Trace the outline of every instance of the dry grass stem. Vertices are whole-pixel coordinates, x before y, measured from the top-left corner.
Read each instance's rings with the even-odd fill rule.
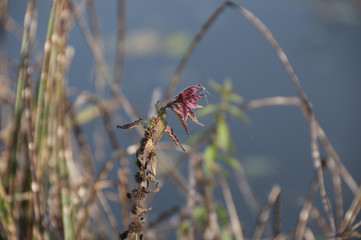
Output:
[[[220,185],[222,190],[226,205],[229,215],[234,239],[239,240],[243,240],[244,238],[241,223],[240,223],[236,208],[233,200],[231,191],[226,180],[222,177],[218,180],[220,180]]]
[[[273,187],[268,195],[267,200],[265,204],[262,208],[259,214],[258,221],[257,219],[257,224],[253,232],[251,239],[255,240],[256,239],[260,239],[262,235],[265,224],[269,218],[270,214],[271,208],[275,203],[280,194],[281,190],[281,188],[277,185]]]

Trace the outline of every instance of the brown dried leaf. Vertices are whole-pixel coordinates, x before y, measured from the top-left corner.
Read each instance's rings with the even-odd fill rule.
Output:
[[[155,150],[154,145],[152,139],[148,139],[144,149],[143,156],[143,166],[146,167],[147,167],[148,163],[150,162],[152,157],[153,157],[154,154],[155,156]]]
[[[150,157],[150,166],[151,170],[154,175],[155,177],[156,175],[157,159],[157,157],[155,153],[152,153]]]
[[[168,125],[166,125],[165,130],[165,131],[174,143],[181,148],[182,148],[183,151],[185,151],[185,150],[182,145],[180,141],[178,139],[174,133],[172,128]]]
[[[117,125],[117,128],[126,129],[130,129],[134,127],[143,123],[146,123],[143,121],[141,120],[143,119],[139,119],[129,124],[127,124],[120,126],[122,125]]]

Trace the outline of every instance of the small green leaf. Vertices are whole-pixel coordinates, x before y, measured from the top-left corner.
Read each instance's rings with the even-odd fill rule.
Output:
[[[204,205],[200,205],[196,207],[193,212],[193,215],[197,223],[205,224],[204,223],[206,222],[207,216],[207,211]]]
[[[211,144],[207,146],[204,151],[204,158],[207,165],[207,163],[211,163],[215,162],[215,160],[217,156],[217,149],[215,145]]]
[[[243,102],[243,98],[240,96],[234,93],[230,93],[228,98],[230,102],[231,102],[239,104]]]
[[[121,125],[117,125],[117,128],[126,129],[130,129],[136,126],[146,122],[147,121],[142,121],[142,119],[139,119],[129,124]]]
[[[224,120],[221,120],[217,125],[217,143],[219,148],[223,150],[229,150],[231,145],[230,139],[230,135],[228,126]]]
[[[215,113],[217,110],[217,105],[213,104],[209,104],[200,109],[196,112],[198,117],[200,117]]]
[[[227,155],[223,156],[222,157],[221,159],[231,167],[234,169],[238,169],[240,168],[240,164],[238,160],[235,158],[231,156],[225,156]]]
[[[211,144],[207,146],[204,151],[204,162],[205,160],[204,169],[205,173],[208,177],[212,176],[214,172],[217,167],[216,161],[217,155],[217,147],[213,144]]]
[[[231,240],[233,239],[232,236],[228,230],[224,228],[222,228],[221,231],[221,239],[224,240]]]
[[[187,220],[186,220],[182,221],[182,222],[179,228],[180,231],[183,235],[188,233],[189,229],[189,224],[191,223]]]
[[[220,204],[216,204],[216,210],[221,226],[223,226],[227,225],[229,217],[228,216],[227,210],[222,206]]]
[[[232,80],[229,78],[225,78],[224,83],[224,87],[223,85],[224,90],[228,91],[226,92],[231,92],[233,88]]]
[[[156,119],[158,120],[155,125],[153,129],[154,129],[153,138],[154,143],[155,145],[157,144],[159,140],[162,136],[164,134],[167,123],[165,120],[161,119]]]
[[[238,107],[234,105],[229,105],[227,110],[228,110],[229,113],[233,116],[237,118],[241,121],[247,123],[249,122],[249,120],[247,116],[243,113],[244,112],[240,110],[239,107]]]
[[[210,84],[211,88],[218,93],[218,95],[222,96],[223,94],[223,87],[219,84],[213,80],[211,80],[209,84]]]
[[[7,222],[8,220],[9,215],[8,210],[6,207],[6,200],[2,197],[0,197],[0,219],[1,219]]]

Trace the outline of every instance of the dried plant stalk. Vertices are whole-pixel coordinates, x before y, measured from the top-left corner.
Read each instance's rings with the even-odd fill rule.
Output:
[[[173,130],[164,119],[167,114],[166,110],[169,108],[173,110],[187,133],[188,133],[187,120],[189,118],[198,124],[200,124],[192,111],[192,109],[202,108],[196,103],[204,94],[198,94],[206,88],[198,84],[186,88],[164,106],[156,106],[157,113],[155,117],[153,117],[146,121],[140,119],[128,124],[116,127],[123,129],[129,129],[134,127],[143,123],[148,123],[148,125],[145,129],[143,138],[140,141],[139,147],[136,153],[136,165],[139,171],[135,173],[135,181],[138,187],[134,189],[128,194],[128,198],[132,200],[133,204],[131,217],[133,221],[129,224],[128,229],[119,235],[120,239],[137,239],[137,235],[142,239],[144,235],[143,225],[145,221],[144,215],[152,209],[144,207],[144,204],[148,194],[151,194],[160,191],[156,179],[156,170],[158,161],[155,151],[155,147],[158,142],[164,133],[166,133],[174,143],[184,151],[185,150],[173,131]]]
[[[256,239],[260,239],[262,235],[265,224],[269,217],[271,208],[274,204],[279,196],[281,191],[281,188],[277,185],[273,187],[268,195],[266,203],[261,210],[258,217],[257,224],[254,231],[252,237],[250,238],[254,240]]]

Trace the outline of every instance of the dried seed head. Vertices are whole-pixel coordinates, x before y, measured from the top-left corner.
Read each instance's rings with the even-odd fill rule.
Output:
[[[143,187],[142,189],[135,189],[130,193],[127,194],[128,198],[130,198],[138,200],[142,200],[144,199],[146,194],[144,190],[143,191]]]
[[[136,164],[136,167],[139,169],[143,169],[143,164],[140,156],[139,158],[137,154]]]
[[[126,231],[121,234],[119,234],[118,240],[126,240],[128,236],[128,231]]]
[[[128,232],[131,233],[138,233],[142,232],[142,225],[138,222],[133,222],[129,225],[128,229]]]
[[[138,172],[135,174],[135,182],[139,184],[146,181],[147,178],[146,177],[144,172],[142,171]]]
[[[131,212],[132,214],[137,216],[141,218],[139,218],[140,223],[141,223],[146,220],[143,217],[145,214],[152,210],[152,208],[143,208],[135,205],[134,204],[131,210]]]

